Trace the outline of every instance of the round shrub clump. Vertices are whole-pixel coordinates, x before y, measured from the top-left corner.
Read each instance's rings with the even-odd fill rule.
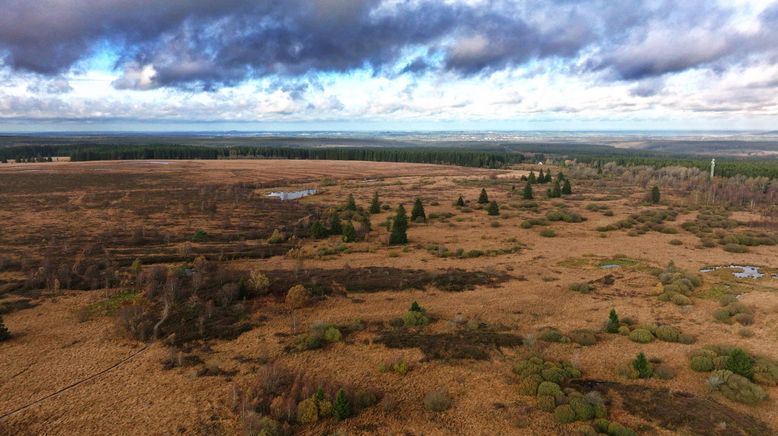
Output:
[[[566,376],[566,372],[562,368],[556,367],[549,367],[542,369],[541,374],[543,380],[559,384],[563,382]]]
[[[623,336],[628,336],[630,333],[630,328],[627,326],[620,326],[618,329],[618,334],[622,335]]]
[[[403,317],[403,321],[404,325],[409,327],[414,326],[421,326],[429,324],[429,319],[423,312],[413,311],[408,311]]]
[[[680,330],[674,327],[666,325],[661,326],[657,327],[655,333],[657,338],[663,341],[670,342],[678,342],[680,334],[681,334]]]
[[[707,356],[693,356],[690,361],[690,365],[691,369],[697,372],[709,372],[713,370],[714,366],[713,359]]]
[[[576,421],[576,413],[570,405],[559,405],[554,410],[554,417],[556,421],[563,424],[570,423]]]
[[[537,394],[538,388],[543,381],[542,377],[535,374],[530,375],[519,380],[518,387],[520,395],[534,396]]]
[[[288,290],[285,300],[286,304],[293,308],[301,308],[305,306],[308,302],[309,294],[306,288],[302,285],[296,285]]]
[[[324,332],[323,337],[324,340],[331,343],[337,342],[341,340],[342,336],[341,332],[337,327],[333,326],[329,326]]]
[[[537,394],[538,396],[543,395],[555,395],[562,392],[560,386],[556,383],[551,382],[547,381],[543,381],[538,387]]]
[[[629,339],[634,342],[643,343],[649,343],[653,341],[654,337],[649,330],[639,328],[632,331],[629,335]]]
[[[570,406],[574,412],[577,420],[589,420],[594,418],[595,416],[594,408],[583,398],[571,398],[569,402]]]
[[[536,400],[538,409],[543,411],[550,412],[554,411],[556,404],[555,397],[552,395],[539,395]]]
[[[309,398],[300,402],[297,407],[297,420],[302,424],[308,424],[316,422],[318,419],[318,408],[316,402],[313,398]]]

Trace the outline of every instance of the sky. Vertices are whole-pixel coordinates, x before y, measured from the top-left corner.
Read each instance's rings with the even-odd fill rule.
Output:
[[[341,130],[778,130],[778,0],[679,0],[675,1],[603,0],[219,0],[0,0],[0,131]]]

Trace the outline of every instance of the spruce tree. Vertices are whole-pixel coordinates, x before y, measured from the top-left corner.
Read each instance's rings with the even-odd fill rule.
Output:
[[[413,301],[411,305],[409,310],[413,312],[425,313],[426,311],[425,309],[420,306],[417,302],[418,301]]]
[[[373,196],[369,209],[369,213],[374,214],[380,213],[381,208],[381,204],[379,199],[378,192],[376,191]]]
[[[616,311],[613,308],[610,312],[608,321],[607,326],[607,333],[618,333],[620,325],[620,321]]]
[[[572,190],[571,185],[568,179],[564,179],[564,181],[561,190],[561,194],[564,195],[568,195],[572,194]]]
[[[465,203],[463,197],[460,195],[458,199],[455,204],[455,206],[460,207],[464,207],[465,205]]]
[[[411,221],[415,223],[419,217],[426,222],[426,215],[421,199],[417,198],[414,203],[411,214]]]
[[[532,170],[529,174],[527,179],[528,183],[533,184],[535,184],[537,181],[535,173]]]
[[[479,196],[478,201],[479,204],[487,204],[489,201],[487,193],[484,187],[482,190]]]
[[[355,242],[357,237],[355,229],[351,221],[347,221],[343,228],[342,235],[343,233],[343,241],[348,243]]]
[[[346,210],[355,211],[357,210],[357,208],[353,194],[349,194],[347,200],[345,208]]]
[[[545,179],[545,183],[550,183],[552,181],[552,177],[550,169],[546,174]]]
[[[310,234],[312,238],[318,239],[322,239],[328,237],[328,232],[319,220],[315,220],[312,224],[310,230]]]
[[[639,378],[645,379],[650,378],[653,373],[653,370],[644,353],[640,352],[632,363],[633,368],[637,371]]]
[[[537,181],[538,183],[542,184],[546,182],[545,175],[543,170],[542,167],[538,174]]]
[[[560,182],[566,179],[565,175],[560,171],[557,176],[557,178]]]
[[[405,209],[401,203],[397,209],[396,214],[391,226],[389,241],[389,245],[398,245],[405,244],[409,241],[407,237],[408,219]]]
[[[0,316],[0,342],[8,340],[11,336],[9,331],[5,325],[3,321],[2,316]]]
[[[329,233],[332,235],[341,235],[343,232],[341,221],[338,213],[333,213],[333,215],[331,216]]]
[[[524,188],[522,195],[523,200],[531,200],[534,198],[533,194],[532,185],[533,184],[528,181]]]
[[[658,186],[654,185],[651,190],[650,192],[649,199],[650,203],[654,204],[658,204],[659,203],[661,198],[661,194],[659,189]]]
[[[336,395],[334,404],[333,405],[332,416],[338,421],[343,420],[351,416],[351,406],[349,402],[345,392],[343,389],[339,389]]]
[[[488,207],[487,210],[488,215],[492,216],[496,216],[499,215],[499,207],[496,201],[491,201],[491,202]]]

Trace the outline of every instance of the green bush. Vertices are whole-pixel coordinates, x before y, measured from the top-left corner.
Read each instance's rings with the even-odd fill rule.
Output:
[[[538,339],[547,342],[561,342],[566,343],[570,341],[570,339],[562,334],[558,329],[551,327],[547,327],[542,329],[538,333]]]
[[[562,393],[560,386],[556,383],[551,382],[547,381],[544,381],[539,384],[537,391],[537,396],[544,395],[556,395]]]
[[[542,377],[536,374],[533,374],[526,377],[520,379],[518,383],[518,388],[520,395],[533,396],[537,395],[538,388],[543,379]]]
[[[323,335],[323,339],[328,342],[332,343],[340,341],[342,337],[340,330],[335,326],[330,326],[325,329]]]
[[[351,416],[352,413],[351,409],[351,405],[343,389],[339,389],[336,395],[332,410],[332,416],[338,421],[343,420]]]
[[[574,412],[577,420],[590,420],[595,417],[595,413],[594,408],[588,401],[583,398],[571,398],[569,402],[570,406]]]
[[[607,332],[612,334],[619,333],[620,325],[620,321],[615,309],[611,309],[609,314],[609,318],[607,323],[606,330]]]
[[[419,326],[423,326],[429,324],[430,320],[423,312],[419,312],[411,310],[406,313],[403,317],[403,321],[404,325],[408,327]]]
[[[297,408],[297,421],[302,424],[311,424],[317,421],[319,417],[318,408],[316,402],[313,398],[308,398],[298,403]]]
[[[637,436],[637,433],[621,424],[614,422],[610,422],[607,429],[607,434],[610,436]]]
[[[586,294],[590,293],[593,289],[593,286],[588,283],[583,283],[578,282],[571,284],[569,288],[573,291]]]
[[[544,381],[552,382],[558,384],[562,384],[566,377],[566,372],[561,368],[555,366],[551,366],[541,370],[541,376]]]
[[[735,348],[729,355],[724,368],[750,380],[753,378],[753,370],[754,360],[750,355],[740,348]]]
[[[639,378],[646,379],[651,377],[653,373],[653,368],[646,357],[644,353],[640,352],[632,362],[632,366],[637,373]]]
[[[644,343],[649,343],[653,341],[654,337],[649,330],[643,329],[638,328],[630,332],[629,337],[633,342]]]
[[[690,361],[690,365],[691,369],[697,372],[711,372],[714,368],[713,359],[708,356],[693,356]]]
[[[554,410],[554,417],[556,421],[563,424],[572,422],[576,421],[576,413],[570,405],[559,405]]]
[[[749,404],[755,404],[767,399],[767,394],[760,387],[753,383],[745,377],[725,369],[716,371],[708,378],[708,383],[711,388],[719,391],[725,397],[733,401]]]
[[[729,243],[725,245],[724,245],[723,249],[728,252],[735,253],[745,253],[749,251],[749,249],[747,246],[733,243]]]
[[[623,336],[628,336],[630,333],[631,332],[629,327],[627,326],[620,326],[618,329],[618,334],[622,335]]]
[[[540,235],[543,237],[554,237],[556,236],[556,232],[552,229],[548,229],[548,228],[540,232]]]

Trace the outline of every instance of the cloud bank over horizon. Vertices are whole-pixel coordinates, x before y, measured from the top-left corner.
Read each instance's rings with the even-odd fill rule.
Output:
[[[243,122],[380,122],[481,120],[532,125],[564,120],[586,126],[659,125],[701,127],[764,128],[778,124],[778,1],[741,0],[731,1],[484,0],[318,0],[314,1],[200,0],[154,2],[122,0],[3,0],[0,18],[0,121],[80,121],[95,123],[105,120]]]

